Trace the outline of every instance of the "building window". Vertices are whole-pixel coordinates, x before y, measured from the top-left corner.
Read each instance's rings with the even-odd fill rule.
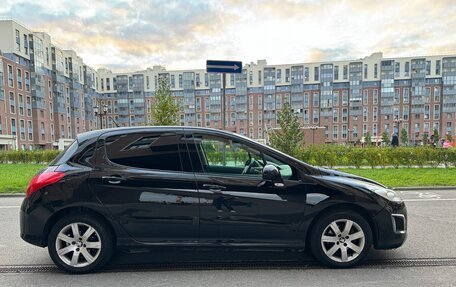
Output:
[[[262,83],[262,71],[258,71],[258,84],[261,85]],[[253,134],[253,131],[252,132]]]
[[[17,69],[17,88],[22,90],[23,86],[22,76],[22,72],[21,69]]]
[[[249,85],[253,85],[253,72],[251,71],[249,71]]]
[[[309,124],[309,110],[305,109],[303,112],[304,116],[304,122],[305,124]]]
[[[318,92],[314,92],[313,95],[313,107],[318,107],[319,105],[319,94]]]
[[[305,82],[308,82],[310,78],[310,76],[309,67],[305,67],[304,70],[304,78]]]
[[[342,91],[342,104],[343,106],[347,106],[348,104],[348,92],[349,91],[346,90]]]
[[[309,107],[310,103],[309,97],[310,97],[308,92],[307,92],[305,93],[304,94],[304,107],[307,108]]]
[[[434,102],[440,102],[440,87],[434,87]]]
[[[16,110],[15,108],[16,106],[14,93],[12,92],[10,92],[9,95],[10,108],[10,112],[11,114],[15,114]]]
[[[230,74],[230,84],[231,86],[235,86],[235,74]]]
[[[378,76],[378,64],[374,64],[374,78],[377,78]]]
[[[340,66],[336,65],[334,67],[334,80],[338,80],[339,78],[339,67]]]
[[[440,75],[440,71],[441,67],[439,66],[441,66],[441,62],[440,60],[436,60],[435,74],[438,75]]]
[[[348,121],[348,110],[347,108],[343,108],[342,111],[342,122],[345,123]]]
[[[23,95],[19,94],[18,97],[18,101],[19,113],[20,115],[24,115],[24,108]]]
[[[364,90],[363,91],[363,105],[368,105],[368,90],[366,89]]]
[[[182,74],[179,74],[179,84],[178,82],[179,86],[177,87],[182,88],[183,82],[183,78]]]
[[[348,65],[343,65],[343,80],[347,80],[348,78]]]
[[[408,77],[409,76],[410,68],[410,62],[405,62],[404,71],[404,76]]]
[[[337,126],[333,126],[333,139],[336,140],[338,139],[338,126],[336,125]]]
[[[290,82],[290,69],[289,68],[285,70],[285,78],[286,82]]]
[[[395,64],[394,77],[400,77],[400,64],[399,62],[395,62]]]
[[[171,75],[171,88],[173,88],[174,90],[175,86],[175,75]]]
[[[19,51],[21,50],[20,45],[21,45],[20,42],[21,42],[20,39],[20,34],[19,30],[16,29],[15,32],[16,46],[16,50]]]
[[[364,107],[363,110],[363,121],[366,122],[368,121],[368,111],[367,107]]]
[[[440,118],[440,105],[436,104],[435,106],[434,104],[434,120],[439,120]]]
[[[364,64],[364,79],[367,79],[368,75],[368,64]]]
[[[373,91],[373,104],[376,105],[378,104],[378,91],[379,90],[375,89]]]
[[[204,74],[205,82],[205,86],[208,87],[209,86],[209,82],[208,73],[206,73]]]
[[[313,122],[314,124],[318,124],[319,122],[319,110],[317,109],[313,109]]]
[[[13,67],[9,65],[7,66],[8,68],[7,67],[8,71],[8,85],[9,87],[13,87]]]
[[[410,92],[409,88],[404,88],[403,91],[403,103],[408,103],[409,101],[409,96]]]
[[[373,107],[373,121],[376,122],[377,122],[378,114],[378,107]]]
[[[277,69],[276,72],[276,81],[277,83],[281,83],[281,69]]]
[[[339,106],[339,91],[334,91],[333,94],[333,106]]]
[[[431,71],[431,61],[426,61],[426,76],[430,75]]]
[[[333,111],[333,123],[338,123],[339,114],[339,110],[338,108],[334,108]]]
[[[11,134],[14,136],[18,135],[17,134],[16,123],[16,119],[12,118],[11,121]]]
[[[314,67],[314,81],[319,81],[319,67]]]

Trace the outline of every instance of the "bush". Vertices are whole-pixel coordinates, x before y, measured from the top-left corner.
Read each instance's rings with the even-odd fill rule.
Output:
[[[442,165],[446,167],[456,166],[456,149],[448,149],[428,147],[424,146],[414,147],[366,147],[362,148],[358,147],[351,147],[332,145],[323,145],[321,146],[312,146],[300,148],[296,155],[297,158],[303,161],[314,165],[331,167],[338,166],[353,166],[357,168],[364,166],[369,166],[372,168],[390,166],[397,168],[401,167],[410,167],[414,165],[421,167],[426,166],[436,167]]]
[[[6,151],[0,151],[0,163],[47,163],[51,162],[55,158],[56,158],[60,151],[56,150],[46,150],[24,151],[8,150]]]

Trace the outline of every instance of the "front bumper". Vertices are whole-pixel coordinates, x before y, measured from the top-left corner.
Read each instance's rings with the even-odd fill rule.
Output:
[[[376,237],[374,241],[374,245],[376,249],[392,249],[400,247],[405,241],[407,237],[407,212],[406,207],[404,203],[399,203],[389,202],[385,208],[377,214],[374,218],[377,228],[376,233]]]

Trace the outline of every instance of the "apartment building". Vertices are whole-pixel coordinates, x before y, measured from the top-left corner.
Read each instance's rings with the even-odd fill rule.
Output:
[[[90,72],[90,80],[94,77],[95,73],[93,69],[85,65],[80,57],[72,50],[63,50],[52,43],[50,35],[43,32],[34,32],[14,21],[8,20],[2,20],[0,26],[0,149],[23,149],[52,148],[60,141],[70,142],[79,133],[96,128],[96,123],[93,118],[93,97],[96,97],[94,81],[89,81],[86,72]]]
[[[270,65],[264,60],[245,64],[241,74],[228,74],[226,78],[226,129],[258,140],[267,141],[269,131],[278,126],[277,115],[285,103],[289,103],[304,127],[324,129],[324,137],[317,137],[319,142],[340,144],[350,142],[362,141],[368,132],[374,141],[380,141],[382,132],[390,134],[406,129],[410,143],[419,143],[425,134],[430,137],[436,128],[440,135],[456,133],[456,55],[418,56],[394,58],[384,58],[382,53],[375,53],[367,57],[355,60]],[[61,49],[53,44],[49,35],[42,32],[33,32],[13,21],[0,21],[0,95],[0,148],[51,148],[59,141],[69,141],[79,133],[103,127],[147,125],[151,123],[150,109],[154,104],[154,95],[160,76],[167,79],[173,96],[180,106],[180,125],[222,128],[221,106],[222,86],[222,74],[208,73],[203,69],[167,71],[165,67],[157,66],[136,72],[114,73],[107,69],[94,69],[86,65],[75,51]],[[94,106],[106,106],[107,114],[101,118],[94,115]]]
[[[362,141],[368,132],[375,141],[380,141],[383,131],[391,135],[405,129],[411,142],[416,143],[422,141],[424,134],[431,136],[436,128],[440,135],[455,134],[456,104],[455,84],[456,66],[456,55],[390,58],[383,58],[382,53],[375,53],[368,57],[352,61],[340,61],[276,65],[269,65],[263,60],[244,65],[243,74],[228,74],[226,82],[226,118],[228,130],[256,139],[267,139],[267,131],[277,126],[277,114],[286,102],[290,104],[304,127],[318,126],[325,128],[325,143],[341,143]],[[98,90],[104,103],[108,103],[110,114],[122,126],[144,125],[150,121],[148,113],[159,76],[167,78],[173,95],[180,104],[180,125],[189,125],[222,128],[221,109],[221,74],[207,73],[203,70],[167,71],[162,67],[155,68],[128,74],[116,74],[104,69],[99,71],[100,80]]]

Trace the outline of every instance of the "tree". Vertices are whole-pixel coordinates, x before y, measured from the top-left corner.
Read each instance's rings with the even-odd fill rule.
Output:
[[[408,134],[406,129],[404,127],[401,131],[401,134],[400,139],[403,144],[406,144],[408,141]]]
[[[424,133],[423,135],[423,139],[422,140],[424,145],[428,145],[429,141],[429,137],[428,133]]]
[[[388,133],[385,131],[384,131],[381,136],[383,144],[385,145],[389,145],[390,143],[390,141]]]
[[[296,152],[298,148],[304,144],[304,133],[301,129],[300,123],[298,118],[293,112],[288,102],[278,114],[279,125],[281,128],[272,130],[269,135],[269,139],[271,146],[287,154],[292,155]]]
[[[364,142],[365,140],[366,145],[370,145],[372,143],[372,139],[370,134],[371,133],[367,132],[364,137]]]
[[[155,102],[151,109],[152,125],[161,126],[179,125],[178,113],[179,111],[179,106],[174,100],[171,94],[168,81],[166,77],[160,77],[158,80],[158,87],[155,93]]]
[[[440,139],[440,136],[437,128],[435,128],[433,133],[434,137],[434,143],[436,142],[438,143]]]

